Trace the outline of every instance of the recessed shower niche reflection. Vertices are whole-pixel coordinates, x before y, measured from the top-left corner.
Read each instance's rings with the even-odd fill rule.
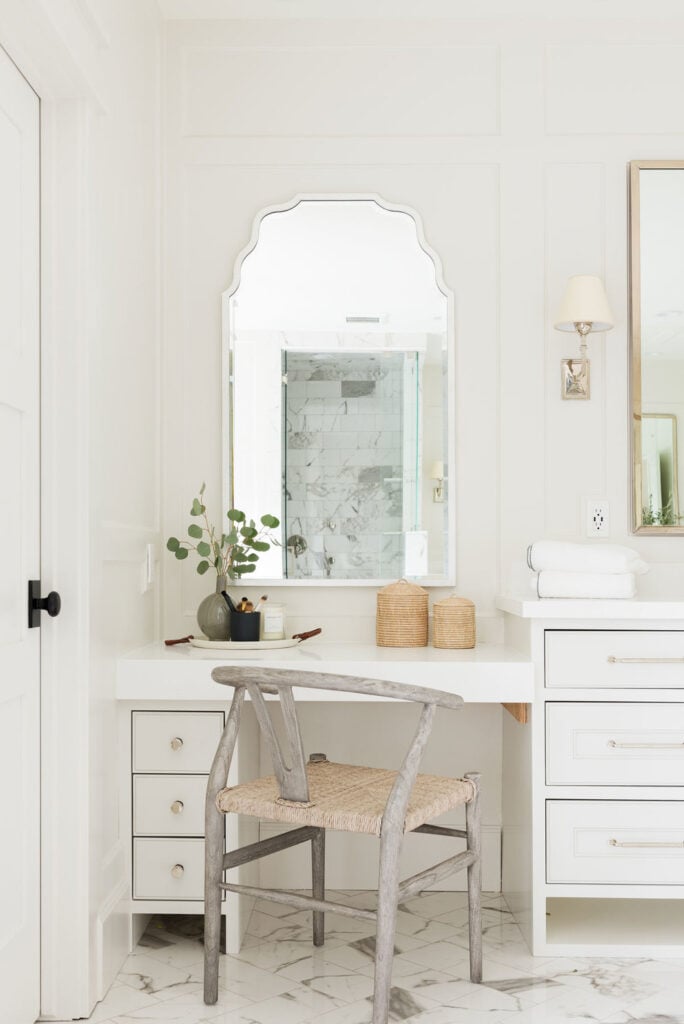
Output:
[[[450,304],[434,262],[419,237],[416,221],[405,211],[389,210],[373,199],[326,200],[302,200],[262,217],[254,246],[238,264],[237,285],[224,296],[228,414],[225,472],[227,502],[243,509],[274,512],[281,518],[280,548],[273,548],[260,559],[254,579],[318,581],[391,579],[403,576],[445,583],[453,566],[449,489],[453,450],[449,427],[449,395],[454,393]]]

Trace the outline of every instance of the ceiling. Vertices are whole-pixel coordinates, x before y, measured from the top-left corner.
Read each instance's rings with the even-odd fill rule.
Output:
[[[555,19],[560,20],[639,19],[678,18],[684,21],[682,0],[631,0],[519,0],[513,5],[510,0],[156,0],[165,19],[172,20],[268,19],[384,19],[391,20],[413,18],[424,20],[429,19],[482,20],[497,18],[519,21],[525,18]]]

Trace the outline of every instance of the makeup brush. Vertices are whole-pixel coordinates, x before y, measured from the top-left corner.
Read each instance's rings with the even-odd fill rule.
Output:
[[[268,595],[262,595],[258,602],[256,606],[255,611],[259,612],[268,599]]]

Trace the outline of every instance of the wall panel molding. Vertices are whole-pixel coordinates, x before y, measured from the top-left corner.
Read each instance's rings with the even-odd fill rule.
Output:
[[[247,136],[290,137],[431,137],[497,135],[500,123],[500,57],[497,45],[359,45],[273,46],[183,46],[180,53],[180,132],[184,137]]]

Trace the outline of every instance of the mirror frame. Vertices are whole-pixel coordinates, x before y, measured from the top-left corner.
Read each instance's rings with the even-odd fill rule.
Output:
[[[641,285],[640,213],[640,170],[663,169],[684,170],[684,160],[632,160],[629,165],[629,224],[630,314],[630,409],[632,508],[632,533],[659,536],[684,535],[684,526],[644,526],[641,521],[641,453],[642,392]]]
[[[376,193],[298,193],[290,200],[265,207],[254,216],[249,242],[236,255],[231,281],[221,295],[221,371],[222,496],[225,509],[232,508],[234,504],[233,460],[234,426],[231,388],[233,381],[230,311],[230,300],[240,286],[243,262],[256,247],[259,241],[261,224],[266,217],[291,210],[303,202],[373,201],[386,211],[406,214],[412,218],[416,228],[417,243],[433,262],[436,286],[447,300],[447,459],[449,487],[447,517],[448,552],[446,574],[440,577],[411,577],[412,581],[426,587],[454,587],[456,579],[456,340],[453,291],[445,284],[441,259],[426,239],[421,217],[415,209],[407,205],[388,201]],[[263,579],[245,581],[254,586],[378,587],[396,581],[388,578],[358,579],[292,578]]]

